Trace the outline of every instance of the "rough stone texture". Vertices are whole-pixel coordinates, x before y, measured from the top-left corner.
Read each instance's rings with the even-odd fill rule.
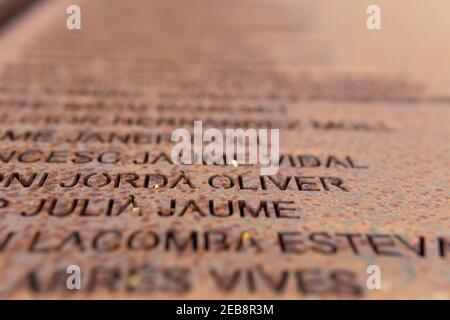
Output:
[[[383,21],[382,31],[370,32],[365,28],[365,1],[339,1],[339,5],[298,1],[79,1],[82,9],[82,31],[68,31],[65,27],[65,7],[72,2],[45,1],[0,33],[0,174],[0,296],[7,298],[244,298],[255,299],[356,298],[371,299],[394,298],[450,298],[450,224],[449,219],[450,111],[448,19],[437,19],[448,7],[443,2],[414,2],[408,15],[402,8],[407,1],[381,2]],[[285,191],[266,179],[268,190],[241,190],[238,178],[240,174],[246,187],[258,185],[259,168],[250,166],[178,166],[163,161],[138,166],[131,161],[146,152],[170,154],[171,144],[163,139],[161,143],[105,142],[107,134],[160,134],[165,138],[177,127],[191,127],[193,120],[204,120],[204,127],[233,128],[281,128],[281,154],[317,156],[322,162],[320,167],[301,167],[296,157],[294,167],[285,161],[274,180],[281,183],[292,176]],[[79,200],[77,210],[66,217],[54,217],[45,212],[29,218],[20,213],[34,211],[40,199]],[[112,187],[116,173],[140,174],[139,186],[147,173],[160,173],[168,176],[168,185],[157,188],[135,188],[125,181],[117,188]],[[62,188],[59,184],[75,174],[107,173],[113,180],[108,186]],[[181,254],[164,248],[168,230],[185,240],[191,231],[198,231],[197,249],[188,246]],[[75,152],[89,151],[97,157],[101,152],[118,152],[121,156],[119,163],[72,163]],[[271,217],[239,217],[237,200],[246,200],[254,208],[261,201],[268,200]],[[50,173],[43,187],[24,188],[16,181],[6,184],[14,171],[23,175]],[[67,291],[65,268],[74,263],[82,268],[82,291]],[[157,215],[160,208],[169,215],[170,199],[176,199],[178,206],[192,198],[206,215],[190,210],[180,217],[180,206],[170,218]],[[366,289],[367,266],[378,265],[382,271],[381,290]],[[208,179],[216,174],[233,176],[236,186],[222,191],[209,187]],[[8,141],[8,129],[16,133],[54,131],[47,142],[43,134],[34,141]],[[107,216],[103,213],[111,197],[124,204],[131,198],[136,202],[118,216]],[[139,247],[127,247],[131,235],[138,230],[151,231],[158,235],[159,243],[132,242]],[[281,253],[277,232],[290,232],[298,253]],[[275,218],[271,201],[294,201],[284,213],[299,219]],[[347,191],[334,187],[324,191],[319,177],[341,177]],[[222,214],[228,212],[227,201],[234,200],[232,217],[214,217],[209,213],[208,200],[213,200]],[[311,177],[319,191],[299,191],[294,176]],[[227,233],[228,247],[219,246],[220,234],[211,235],[216,242],[205,248],[204,234],[210,230]],[[91,199],[89,210],[102,216],[79,216],[83,199]],[[36,162],[18,162],[17,153],[37,149],[31,156]],[[81,142],[67,142],[79,133],[103,133]],[[195,188],[182,184],[169,188],[183,171]],[[51,159],[62,163],[45,163],[51,151],[64,151]],[[355,250],[348,241],[342,233],[354,234]],[[116,230],[103,236],[95,243],[94,236],[105,230]],[[75,123],[83,118],[96,118],[98,123]],[[331,155],[342,164],[325,165]],[[354,164],[366,168],[351,168],[345,157],[350,157]],[[419,238],[423,236],[425,251],[421,256]],[[123,123],[126,116],[142,123]],[[252,244],[252,238],[260,244],[261,253]],[[79,237],[66,238],[77,229]],[[63,270],[60,278],[54,277],[57,270]]]

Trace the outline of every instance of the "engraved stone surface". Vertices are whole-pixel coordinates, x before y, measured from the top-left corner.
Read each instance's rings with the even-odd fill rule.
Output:
[[[383,11],[382,31],[366,30],[366,1],[231,1],[115,0],[78,1],[82,11],[82,30],[66,30],[68,0],[41,2],[0,33],[0,297],[25,299],[46,298],[196,298],[279,299],[358,298],[366,299],[411,298],[449,299],[450,293],[450,222],[449,218],[450,116],[450,58],[448,4],[437,1],[378,1]],[[259,166],[207,165],[178,165],[172,163],[170,133],[177,128],[192,129],[194,120],[202,120],[204,128],[280,128],[281,165],[277,176],[261,176]],[[82,290],[68,290],[66,267],[74,264],[82,267]],[[367,268],[373,264],[381,268],[381,289],[367,288]],[[402,10],[407,2],[412,12]]]

